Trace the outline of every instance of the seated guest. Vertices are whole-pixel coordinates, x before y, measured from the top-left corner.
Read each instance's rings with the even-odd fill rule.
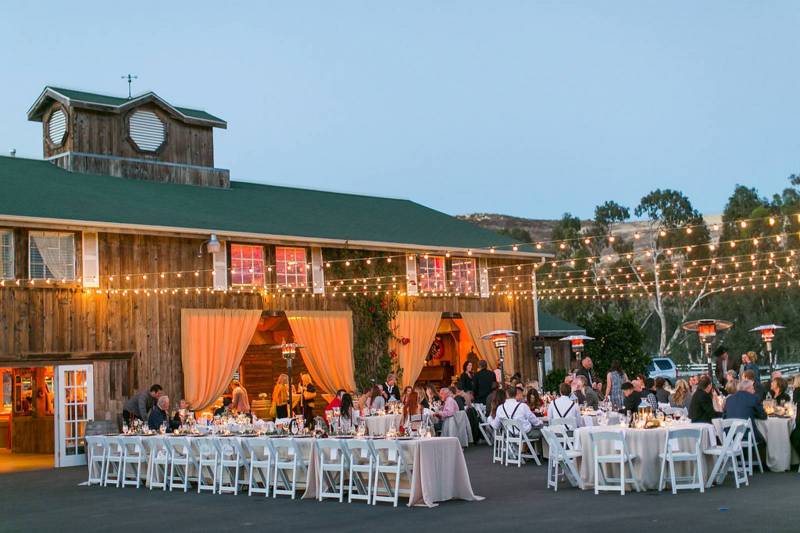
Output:
[[[419,406],[418,413],[422,413],[425,406],[423,403],[427,404],[426,394],[424,388],[420,386],[415,386],[414,391],[416,395]]]
[[[449,388],[442,387],[439,392],[440,399],[442,397],[442,407],[433,415],[436,420],[434,424],[436,430],[440,431],[444,421],[448,418],[453,417],[459,409],[457,404]]]
[[[746,369],[742,374],[743,378],[749,380],[753,382],[754,386],[755,393],[759,400],[763,402],[766,397],[768,391],[766,387],[761,382],[758,375],[755,371],[751,369]]]
[[[574,418],[576,427],[580,425],[580,411],[576,404],[570,397],[571,389],[571,385],[563,382],[559,387],[560,396],[550,403],[547,413],[548,417],[551,421],[555,419],[563,419]]]
[[[506,394],[504,390],[498,390],[494,396],[492,404],[488,407],[487,414],[487,422],[491,423],[493,419],[497,417],[497,411],[502,404],[506,401]]]
[[[232,413],[231,405],[232,407],[232,398],[228,397],[224,397],[223,400],[222,406],[214,411],[214,416],[230,416]]]
[[[372,388],[369,397],[369,401],[368,408],[370,411],[373,410],[379,411],[384,410],[386,405],[386,401],[384,395],[381,385],[374,384]]]
[[[656,393],[655,382],[654,378],[646,378],[644,382],[644,388],[641,393],[642,397],[648,402],[654,413],[658,410],[658,402]]]
[[[747,379],[743,379],[737,383],[737,391],[726,398],[723,416],[727,419],[748,419],[752,420],[756,438],[758,443],[763,443],[764,439],[756,427],[755,420],[760,419],[766,419],[767,416],[761,403],[755,393],[753,382]]]
[[[687,381],[681,379],[676,382],[675,391],[669,396],[669,403],[671,407],[680,408],[688,408],[690,403],[692,394],[689,388]]]
[[[658,403],[669,403],[669,399],[670,395],[669,391],[665,387],[667,382],[663,377],[659,377],[655,379],[655,392],[656,398]]]
[[[403,390],[401,397],[400,402],[404,404],[406,400],[406,399],[413,391],[413,387],[409,386],[406,386]]]
[[[795,427],[790,436],[790,442],[797,453],[800,454],[800,409],[795,409]],[[800,375],[796,375],[793,380],[792,387],[793,385],[793,402],[800,408]]]
[[[783,378],[779,376],[772,379],[770,390],[772,396],[778,405],[792,401],[788,393],[787,394],[788,382]]]
[[[459,390],[455,387],[451,386],[449,389],[452,396],[456,402],[458,406],[461,411],[465,410],[466,406],[466,400]]]
[[[425,389],[425,397],[421,403],[422,407],[426,409],[433,409],[435,405],[441,401],[437,392],[434,386],[429,384]]]
[[[491,391],[489,395],[487,396],[486,400],[486,404],[488,406],[493,404],[495,395],[500,389],[501,391],[500,386],[498,382],[494,382],[491,386]]]
[[[232,411],[237,414],[250,414],[251,410],[247,391],[238,380],[233,380],[230,385],[232,392]]]
[[[738,389],[738,379],[731,377],[727,377],[723,390],[723,394],[727,397],[736,393]]]
[[[339,421],[340,427],[340,431],[345,432],[349,432],[354,426],[354,404],[352,396],[345,392],[342,396],[340,406],[340,417]]]
[[[191,414],[189,410],[189,406],[187,401],[184,398],[179,401],[178,411],[177,409],[170,424],[173,429],[178,428],[187,422]]]
[[[526,400],[528,405],[532,412],[538,412],[544,407],[544,403],[539,392],[536,387],[531,387],[528,391]]]
[[[147,422],[149,428],[158,432],[163,424],[166,430],[168,430],[170,425],[169,420],[169,398],[165,395],[163,395],[158,398],[156,405],[151,410]]]
[[[693,393],[697,390],[698,380],[699,382],[699,376],[695,374],[694,374],[689,377],[689,379],[688,383],[690,388],[690,392]]]
[[[544,424],[533,414],[525,401],[524,389],[521,387],[509,387],[506,391],[507,400],[497,409],[496,416],[492,419],[491,424],[495,431],[499,430],[504,419],[518,420],[521,424],[523,432],[531,438],[537,438],[541,436],[540,428]]]
[[[583,390],[584,390],[585,381],[584,377],[580,375],[576,375],[570,382],[571,390],[571,394],[570,396],[573,401],[575,401],[580,405],[585,404],[586,400]]]
[[[124,422],[129,425],[134,418],[145,422],[148,418],[148,414],[160,395],[164,393],[161,385],[153,384],[148,391],[141,391],[136,394],[127,400],[124,405],[122,414]]]
[[[621,385],[621,389],[624,397],[623,402],[623,408],[620,410],[623,414],[628,413],[634,413],[638,412],[638,409],[641,402],[641,393],[635,389],[634,383],[626,382]]]
[[[342,389],[338,389],[334,398],[325,406],[325,411],[332,411],[336,407],[341,407],[341,400],[346,391]]]
[[[575,377],[575,381],[579,383],[582,390],[583,400],[583,405],[595,409],[599,408],[599,396],[592,386],[587,383],[585,376],[581,375]]]
[[[404,419],[421,413],[421,406],[417,391],[410,386],[404,391],[403,398],[403,415]]]
[[[385,384],[382,387],[382,393],[384,398],[386,402],[395,401],[400,401],[401,397],[399,388],[397,384],[396,375],[393,373],[391,373],[387,376]]]
[[[693,394],[689,409],[689,417],[693,423],[712,423],[713,418],[720,418],[723,414],[715,410],[713,398],[716,396],[711,380],[707,375],[702,375],[698,380],[698,386],[697,391]]]

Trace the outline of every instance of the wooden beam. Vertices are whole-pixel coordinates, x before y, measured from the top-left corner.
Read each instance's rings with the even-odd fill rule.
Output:
[[[16,356],[0,356],[0,366],[24,366],[27,364],[41,365],[46,364],[56,364],[70,362],[84,362],[118,360],[126,360],[130,361],[134,356],[134,351],[109,351],[105,352],[28,352],[22,353]]]

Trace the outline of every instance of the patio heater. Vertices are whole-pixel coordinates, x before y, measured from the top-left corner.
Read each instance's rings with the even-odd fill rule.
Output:
[[[304,346],[296,343],[284,343],[273,347],[280,349],[282,357],[287,361],[287,370],[289,385],[288,389],[289,411],[289,417],[293,416],[292,386],[292,363],[296,355],[297,349],[304,348]]]
[[[774,364],[772,348],[772,342],[774,338],[775,332],[778,329],[785,329],[785,326],[774,324],[770,324],[766,325],[762,325],[749,330],[752,332],[757,332],[761,334],[761,337],[765,344],[769,361],[769,366],[770,376],[772,373],[774,368]]]
[[[689,321],[682,324],[682,330],[696,332],[702,345],[707,362],[707,369],[709,377],[713,382],[714,375],[711,358],[711,348],[717,333],[717,332],[727,330],[733,326],[732,322],[718,319],[699,319],[701,320]]]
[[[570,342],[570,347],[572,352],[574,352],[577,360],[580,361],[581,357],[585,347],[584,341],[589,340],[595,340],[595,338],[584,335],[569,335],[569,336],[559,339],[561,341],[566,341]]]
[[[481,340],[487,340],[492,342],[498,351],[499,359],[499,367],[502,379],[504,382],[505,376],[504,367],[505,349],[510,339],[520,333],[512,330],[495,330],[481,336]]]

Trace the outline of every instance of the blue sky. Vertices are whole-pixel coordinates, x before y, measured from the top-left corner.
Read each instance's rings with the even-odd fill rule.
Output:
[[[452,214],[483,211],[539,218],[557,217],[566,210],[588,218],[596,205],[610,198],[632,206],[652,188],[669,187],[684,190],[702,212],[718,213],[737,182],[770,194],[784,187],[788,173],[800,172],[800,72],[798,68],[800,1],[471,1],[148,2],[132,3],[98,2],[7,2],[0,20],[0,151],[15,147],[21,156],[41,157],[41,127],[26,121],[25,112],[46,84],[121,95],[127,91],[120,74],[138,73],[135,91],[153,90],[174,104],[201,107],[229,121],[229,129],[216,133],[216,163],[237,179],[408,198]]]

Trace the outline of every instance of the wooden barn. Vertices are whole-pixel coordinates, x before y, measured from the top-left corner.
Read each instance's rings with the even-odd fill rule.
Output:
[[[354,373],[370,372],[374,362],[364,361],[365,316],[382,309],[356,309],[360,296],[394,308],[389,346],[394,368],[402,369],[402,384],[424,381],[449,382],[471,356],[497,364],[496,350],[479,336],[500,326],[520,331],[506,360],[506,373],[519,372],[526,378],[538,378],[532,338],[536,335],[535,266],[546,255],[517,245],[514,241],[410,201],[232,181],[228,170],[214,167],[213,128],[227,128],[226,122],[204,111],[173,106],[152,92],[128,99],[47,87],[28,111],[28,119],[42,123],[43,160],[0,157],[0,370],[4,382],[0,414],[0,448],[53,455],[57,465],[77,464],[83,455],[81,439],[87,420],[116,420],[128,396],[157,382],[174,401],[184,397],[200,409],[216,401],[233,375],[237,372],[254,403],[268,393],[287,365],[274,345],[293,340],[303,344],[294,371],[308,371],[323,394],[355,386]]]

